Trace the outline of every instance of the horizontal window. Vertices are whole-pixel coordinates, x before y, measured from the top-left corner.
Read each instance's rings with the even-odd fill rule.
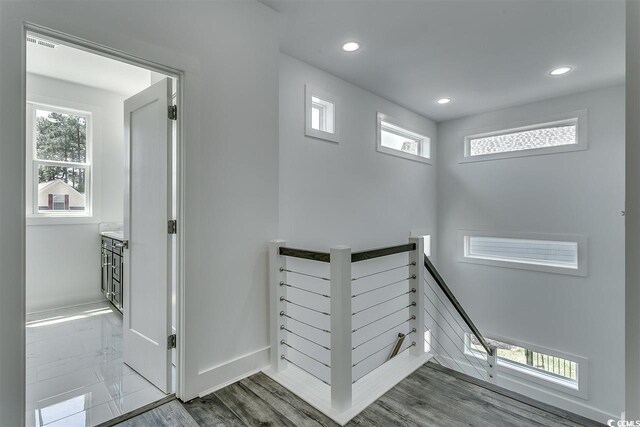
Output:
[[[466,136],[464,143],[464,156],[466,161],[494,159],[580,150],[586,149],[586,138],[584,134],[586,129],[586,111],[580,111],[537,121],[532,121],[511,127],[488,131]]]
[[[381,113],[378,113],[378,151],[428,163],[431,156],[431,141],[429,137],[425,136],[404,128],[395,123],[391,118]]]
[[[486,339],[489,344],[496,347],[499,366],[515,370],[558,385],[578,390],[580,367],[579,363],[566,357],[555,356],[544,352],[518,345],[492,339]],[[486,360],[486,351],[473,334],[465,333],[465,353],[481,358]]]
[[[533,235],[502,235],[472,231],[460,231],[461,247],[461,260],[465,261],[504,267],[508,267],[580,275],[586,275],[586,258],[582,255],[586,249],[586,239],[579,236]]]
[[[466,245],[465,256],[468,257],[507,261],[578,269],[578,253],[577,242],[568,242],[491,237],[471,236],[466,236]]]

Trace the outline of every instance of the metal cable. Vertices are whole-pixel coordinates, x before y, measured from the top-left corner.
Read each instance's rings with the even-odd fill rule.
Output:
[[[313,360],[330,369],[330,365],[325,363],[314,357],[309,355],[306,353],[294,347],[287,343],[283,340],[281,340],[279,344],[284,345]]]
[[[298,368],[312,376],[322,382],[329,386],[330,386],[330,383],[320,378],[316,375],[312,373],[311,372],[285,357],[285,355],[281,355],[281,359],[285,360]]]
[[[280,329],[286,331],[291,334],[310,342],[322,348],[331,351],[330,347],[325,346],[307,338],[290,330],[283,325],[282,326],[281,324]]]
[[[325,277],[319,276],[314,275],[306,273],[296,271],[287,269],[281,267],[280,270],[280,272],[287,272],[302,275],[319,279],[326,281],[330,281],[330,279]]]
[[[354,333],[359,330],[392,315],[405,309],[417,305],[415,304],[417,303],[413,302],[412,303],[395,311],[366,324],[360,327],[353,330],[352,329],[352,333]],[[415,320],[415,316],[412,316],[411,320]]]
[[[295,321],[303,324],[310,327],[330,334],[331,333],[329,330],[323,329],[305,322],[292,317],[288,315],[283,311],[281,311],[279,316],[283,316]]]
[[[403,325],[403,324],[412,320],[411,318],[408,319],[388,329],[383,332],[378,334],[371,338],[365,341],[364,341],[352,348],[352,350],[354,350],[365,344],[382,335],[398,327]]]
[[[330,296],[325,294],[321,294],[321,293],[309,290],[296,286],[289,284],[285,282],[280,282],[280,286],[283,286],[291,288],[296,289],[313,294],[321,296],[326,298],[330,298]]]
[[[447,304],[445,304],[438,294],[437,290],[424,278],[424,281],[431,289],[440,302],[445,308],[450,315],[460,328],[460,329],[464,330],[465,329],[460,323],[449,309]],[[470,343],[479,351],[484,353],[483,349],[481,349],[476,345],[471,342]],[[425,292],[425,297],[426,295],[428,299],[428,297]]]
[[[436,310],[443,318],[448,325],[453,330],[457,337],[461,339],[463,344],[463,348],[462,352],[465,358],[469,361],[470,365],[475,366],[473,361],[474,359],[479,366],[480,364],[480,368],[486,370],[486,368],[480,363],[476,357],[472,357],[472,359],[469,359],[464,351],[464,348],[467,347],[464,337],[460,335],[444,316],[430,298],[427,295],[427,298]],[[442,329],[446,333],[442,327],[442,326],[438,325]],[[429,315],[432,319],[434,318],[430,315]],[[476,367],[476,371],[478,370]],[[426,308],[425,311],[426,313]],[[435,323],[435,318],[434,321]]]
[[[409,291],[401,294],[388,299],[370,306],[360,310],[353,312],[352,315],[353,316],[377,306],[381,305],[398,298],[407,295],[411,293],[415,293],[416,292],[415,288],[413,288]]]
[[[436,310],[458,337],[462,340],[463,344],[463,346],[468,348],[466,341],[463,335],[460,335],[457,331],[451,324],[446,317],[438,308],[435,304],[427,294],[425,294],[425,295],[429,301]],[[460,323],[455,320],[455,317],[454,320],[458,325],[460,328],[464,330],[460,324]]]
[[[372,372],[377,369],[381,366],[385,364],[383,362],[383,364],[376,367],[367,372],[354,381],[352,381],[352,384],[354,384]],[[417,343],[413,342],[403,350],[401,351],[403,352],[412,347],[416,345],[416,344]]]
[[[438,327],[444,332],[445,336],[447,336],[454,346],[454,347],[460,351],[462,355],[466,358],[469,363],[473,368],[479,375],[483,380],[488,381],[488,377],[484,376],[469,359],[465,353],[458,348],[456,344],[446,331],[445,329],[440,326],[430,313],[425,310],[425,311],[431,318]],[[439,343],[437,339],[436,340],[443,350],[445,348]],[[434,337],[435,339],[435,337],[432,333],[432,337]],[[465,373],[463,369],[461,372]]]
[[[281,301],[310,310],[311,311],[313,311],[323,315],[330,316],[330,314],[326,312],[322,312],[322,311],[305,306],[291,301],[282,296],[281,298],[280,296],[280,301]]]
[[[416,265],[416,263],[415,262],[411,262],[411,263],[388,269],[369,274],[353,278],[352,277],[352,282],[360,279],[369,277],[387,272],[396,270],[402,268]]]
[[[456,359],[451,356],[444,346],[441,345],[439,341],[435,336],[434,334],[431,334],[431,336],[436,342],[442,350],[446,353],[450,360],[451,360],[458,366],[459,370],[459,372],[464,373],[465,373],[464,369],[461,366],[457,361]]]
[[[416,278],[416,277],[417,276],[413,275],[409,277],[408,278],[399,280],[385,285],[381,286],[365,291],[352,295],[352,298],[358,297],[358,296],[366,294],[392,285]]]
[[[367,359],[387,348],[388,348],[396,344],[397,340],[392,343],[370,354],[352,365],[352,367],[354,367],[362,362]],[[415,328],[406,334],[405,333],[405,338],[412,334],[412,333],[417,332]]]

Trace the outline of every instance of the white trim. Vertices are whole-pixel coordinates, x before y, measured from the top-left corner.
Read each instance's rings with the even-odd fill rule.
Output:
[[[432,156],[434,141],[433,137],[412,131],[400,121],[386,114],[377,111],[376,126],[376,147],[377,151],[383,153],[411,160],[427,164],[432,164]],[[428,148],[428,156],[417,155],[390,148],[382,145],[382,122],[387,123],[397,128],[410,139],[418,140],[420,143],[419,151],[423,151],[426,144]]]
[[[584,402],[564,393],[560,393],[546,387],[540,387],[538,384],[525,381],[518,377],[513,377],[507,372],[498,376],[498,386],[499,386],[539,401],[577,414],[603,423],[610,419],[618,419],[619,415],[613,414],[588,405]],[[464,367],[468,367],[468,371],[473,371],[472,365],[465,359],[454,359],[448,356],[439,354],[437,357],[450,362],[453,367],[457,363]],[[466,372],[468,376],[475,376],[470,374]]]
[[[27,195],[26,218],[27,226],[46,225],[95,224],[101,221],[101,197],[100,193],[102,180],[101,173],[101,129],[102,111],[100,107],[68,100],[34,94],[27,94],[27,106],[26,135],[25,139],[26,151],[26,170],[31,172],[26,177],[26,189]],[[34,131],[35,113],[38,108],[46,109],[72,115],[81,116],[87,118],[86,163],[39,160],[34,158],[35,148],[35,135]],[[57,212],[38,212],[38,182],[35,178],[38,165],[49,165],[54,166],[58,164],[73,165],[85,169],[86,182],[85,187],[85,211]]]
[[[305,84],[305,135],[311,137],[339,143],[341,138],[341,129],[340,120],[338,116],[340,100],[340,97],[308,84]],[[326,102],[333,104],[333,123],[334,133],[318,130],[312,128],[312,106],[313,104],[312,97],[316,97]]]
[[[588,246],[588,238],[584,235],[562,234],[552,234],[492,231],[472,230],[458,230],[457,241],[457,257],[459,262],[486,265],[497,267],[511,268],[579,276],[588,276],[587,256]],[[466,237],[473,237],[473,236],[506,238],[571,242],[576,242],[578,247],[578,269],[564,267],[530,263],[523,261],[519,262],[466,256]]]
[[[589,395],[588,394],[589,363],[587,358],[548,348],[520,340],[492,335],[486,335],[487,339],[501,342],[517,346],[543,354],[564,359],[570,361],[574,362],[578,365],[577,376],[577,382],[570,379],[563,379],[552,374],[548,374],[544,371],[539,369],[518,364],[498,357],[498,365],[499,377],[505,373],[533,383],[587,400]],[[465,343],[463,347],[464,354],[472,356],[485,361],[486,354],[475,351],[467,348],[466,342],[469,332],[465,332]]]
[[[479,129],[471,130],[466,133],[459,160],[459,163],[463,163],[531,156],[588,150],[587,110],[583,109],[566,113],[557,114],[508,124],[496,125]],[[500,153],[470,156],[470,139],[506,134],[514,132],[537,129],[570,121],[574,121],[577,127],[576,144],[571,144],[549,147],[530,149]]]
[[[185,274],[185,230],[187,226],[185,219],[185,187],[186,175],[185,150],[186,138],[184,102],[186,82],[185,71],[151,61],[87,40],[29,22],[24,22],[22,28],[22,68],[21,72],[22,86],[22,94],[21,105],[23,109],[22,141],[26,141],[25,114],[27,101],[26,86],[26,42],[27,33],[35,33],[45,37],[88,52],[167,75],[177,79],[177,99],[178,113],[176,137],[177,169],[176,173],[177,181],[176,191],[177,207],[176,219],[179,225],[179,231],[176,237],[176,309],[178,336],[176,352],[176,381],[174,385],[176,397],[184,401],[187,387],[186,380],[187,376],[186,359],[186,341]],[[180,56],[181,62],[186,64],[187,69],[193,72],[197,77],[200,62],[194,57]],[[22,280],[22,307],[26,306],[25,280]],[[22,260],[26,259],[26,245],[23,244]],[[26,265],[23,261],[22,270],[22,277],[26,276]],[[26,150],[23,150],[23,162],[26,162]],[[23,357],[23,379],[26,365]],[[26,390],[23,381],[22,390]],[[27,221],[24,225],[26,233]]]

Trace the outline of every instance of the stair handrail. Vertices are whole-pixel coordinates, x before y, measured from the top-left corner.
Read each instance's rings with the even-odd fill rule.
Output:
[[[495,347],[491,346],[480,332],[464,309],[448,286],[426,254],[424,256],[424,266],[443,292],[455,309],[486,351],[489,356],[494,356],[494,351]]]

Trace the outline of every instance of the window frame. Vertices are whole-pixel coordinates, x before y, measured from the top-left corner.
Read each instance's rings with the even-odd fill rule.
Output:
[[[460,262],[498,267],[526,270],[587,277],[588,273],[588,267],[587,263],[588,255],[588,239],[586,235],[564,234],[521,233],[507,232],[503,232],[480,230],[458,230],[458,261]],[[576,269],[568,267],[556,266],[523,262],[479,258],[467,256],[467,237],[489,237],[515,239],[573,242],[577,243],[578,253],[578,266]]]
[[[96,176],[96,167],[95,163],[99,131],[96,131],[96,118],[99,114],[99,108],[67,101],[37,96],[31,96],[27,102],[26,127],[26,166],[27,194],[26,201],[27,225],[44,225],[90,223],[96,223],[100,221],[97,214],[98,204],[96,189],[100,186]],[[86,163],[44,160],[36,159],[36,110],[43,110],[84,117],[87,120]],[[38,207],[38,166],[57,166],[81,168],[85,170],[85,210],[40,211]]]
[[[516,377],[555,390],[584,399],[588,399],[588,384],[589,364],[587,358],[548,348],[520,340],[497,336],[493,334],[485,336],[487,339],[497,341],[527,349],[542,354],[567,360],[577,364],[577,381],[566,379],[561,376],[528,366],[506,359],[498,357],[497,369],[500,371],[499,376],[504,379],[506,374],[509,377]],[[486,361],[486,353],[472,349],[468,344],[469,335],[472,332],[464,331],[463,354],[472,356],[482,361]]]
[[[459,163],[464,163],[543,155],[588,150],[587,109],[547,116],[508,124],[495,125],[488,127],[467,131],[464,139],[462,152]],[[542,129],[549,127],[561,126],[568,123],[576,124],[576,144],[570,144],[548,147],[535,148],[499,153],[484,154],[474,156],[470,156],[470,144],[472,139],[502,135],[530,130]]]
[[[431,165],[432,163],[433,146],[434,137],[424,133],[419,133],[411,129],[400,121],[382,112],[377,112],[376,131],[376,147],[377,151],[383,153]],[[425,141],[428,145],[428,157],[425,157],[405,152],[382,145],[382,138],[383,122],[400,129],[394,129],[392,133],[408,138],[419,141],[419,147],[418,152],[422,154],[425,150]]]
[[[341,130],[338,116],[338,112],[340,100],[338,96],[307,84],[305,86],[305,135],[311,137],[337,143],[339,143],[341,138]],[[312,115],[313,105],[317,103],[312,100],[314,97],[319,99],[323,102],[333,104],[333,132],[330,132],[312,128]],[[325,124],[328,119],[327,114],[328,112],[326,106],[322,106],[325,114],[324,120]]]

